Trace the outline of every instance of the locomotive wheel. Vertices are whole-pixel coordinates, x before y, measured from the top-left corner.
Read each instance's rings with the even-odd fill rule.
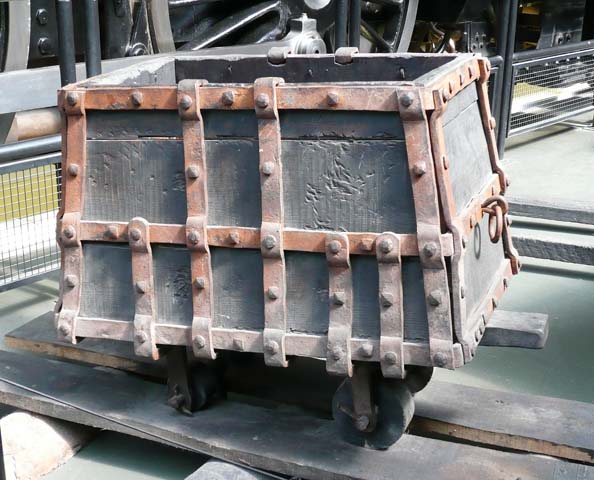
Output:
[[[431,379],[434,371],[433,367],[417,366],[409,366],[406,368],[407,372],[405,382],[413,395],[425,388]]]
[[[413,417],[414,411],[414,403],[413,396],[405,380],[386,379],[380,376],[373,379],[371,385],[372,403],[376,417],[375,425],[372,430],[366,429],[368,422],[366,418],[355,418],[351,380],[347,379],[341,384],[334,395],[332,408],[334,419],[344,440],[354,445],[361,446],[366,446],[373,449],[382,450],[388,449],[392,445],[404,434]]]

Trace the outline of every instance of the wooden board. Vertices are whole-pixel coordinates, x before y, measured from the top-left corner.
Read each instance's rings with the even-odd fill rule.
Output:
[[[388,451],[375,451],[348,445],[339,439],[332,422],[286,409],[268,409],[227,400],[191,417],[183,416],[164,404],[167,387],[122,373],[99,371],[90,367],[49,360],[26,354],[0,352],[2,378],[33,386],[40,391],[87,410],[83,411],[48,398],[32,394],[0,381],[0,401],[24,409],[83,424],[149,438],[156,434],[163,443],[175,443],[225,460],[240,461],[267,470],[310,479],[393,479],[425,479],[434,478],[449,479],[470,478],[493,479],[594,479],[594,468],[555,459],[485,449],[480,447],[406,435]],[[117,419],[119,423],[90,414],[90,410]],[[132,429],[121,423],[137,427]]]

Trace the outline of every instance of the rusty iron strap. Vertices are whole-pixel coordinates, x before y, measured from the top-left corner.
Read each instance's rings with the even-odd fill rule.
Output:
[[[400,114],[403,121],[406,140],[408,161],[417,221],[417,236],[420,260],[423,270],[423,279],[429,334],[429,344],[433,366],[454,368],[453,337],[448,278],[441,241],[441,223],[439,205],[427,118],[421,97],[416,89],[406,88],[400,91],[398,96]]]
[[[212,337],[213,293],[211,258],[207,238],[208,201],[207,184],[207,175],[203,121],[200,109],[200,93],[205,81],[183,80],[178,85],[178,103],[179,113],[182,121],[187,205],[188,214],[185,233],[186,245],[190,253],[191,266],[193,315],[192,324],[192,347],[196,357],[212,359],[216,358]]]
[[[285,82],[280,78],[260,78],[254,82],[254,102],[258,125],[259,161],[261,189],[262,221],[260,233],[261,251],[263,259],[264,315],[263,349],[266,365],[285,367],[288,365],[286,357],[285,341],[286,329],[286,272],[283,243],[283,226],[284,220],[280,122],[277,104],[277,86]]]

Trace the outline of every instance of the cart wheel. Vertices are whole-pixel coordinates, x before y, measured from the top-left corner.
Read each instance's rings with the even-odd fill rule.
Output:
[[[407,373],[405,381],[409,389],[413,395],[425,388],[431,379],[434,371],[433,367],[417,366],[410,366],[406,367]]]
[[[385,450],[395,443],[404,433],[413,417],[414,411],[414,403],[413,396],[406,382],[399,380],[379,378],[375,380],[372,386],[372,397],[377,416],[377,421],[375,427],[372,431],[365,431],[365,419],[363,421],[353,418],[353,403],[351,383],[350,379],[346,379],[339,387],[334,395],[333,402],[333,416],[341,435],[345,441],[358,446],[366,446],[373,449]]]

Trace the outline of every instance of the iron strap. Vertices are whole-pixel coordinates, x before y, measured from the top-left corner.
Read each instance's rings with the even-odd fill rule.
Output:
[[[185,233],[186,246],[190,252],[193,314],[191,331],[193,352],[197,357],[212,359],[216,358],[212,337],[213,295],[211,257],[207,239],[208,204],[207,173],[203,121],[200,108],[200,88],[207,83],[202,80],[182,80],[178,87],[178,110],[182,121],[185,175],[186,179],[187,217]]]
[[[286,272],[283,243],[283,229],[284,219],[280,122],[277,104],[277,86],[285,81],[280,78],[259,78],[254,83],[254,98],[255,110],[258,123],[259,161],[261,191],[262,221],[260,232],[260,243],[263,260],[264,318],[263,346],[264,358],[267,365],[284,367],[288,365],[286,357],[285,341],[286,329]]]

